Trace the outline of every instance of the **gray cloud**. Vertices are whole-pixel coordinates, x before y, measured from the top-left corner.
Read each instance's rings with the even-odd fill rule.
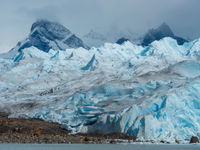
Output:
[[[44,18],[60,22],[78,35],[82,35],[86,33],[91,29],[104,29],[106,30],[114,26],[123,29],[129,28],[134,32],[138,32],[142,34],[150,28],[156,27],[164,21],[168,23],[177,35],[192,39],[200,37],[200,20],[198,19],[200,14],[200,0],[59,0],[55,1],[51,0],[0,0],[0,16],[1,20],[0,33],[0,52],[7,51],[17,43],[17,41],[24,39],[29,32],[31,24],[37,19]]]

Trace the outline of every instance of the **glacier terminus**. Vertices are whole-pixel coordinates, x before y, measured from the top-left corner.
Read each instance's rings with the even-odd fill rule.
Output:
[[[137,137],[138,140],[149,141],[163,141],[175,142],[176,139],[183,143],[190,140],[191,136],[196,136],[200,137],[200,38],[191,42],[186,42],[182,45],[177,44],[177,41],[172,38],[167,37],[153,42],[147,46],[139,46],[127,41],[120,45],[113,43],[107,43],[99,47],[73,48],[60,44],[67,49],[61,51],[54,40],[52,48],[44,51],[33,45],[11,54],[14,57],[0,57],[0,109],[9,113],[9,118],[34,118],[41,119],[45,121],[60,123],[64,129],[70,130],[72,134],[79,133],[100,133],[104,134],[109,133],[118,132]],[[74,35],[69,32],[70,36]]]

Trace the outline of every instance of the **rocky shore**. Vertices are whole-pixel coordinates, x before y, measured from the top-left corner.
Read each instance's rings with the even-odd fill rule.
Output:
[[[105,135],[97,134],[80,134],[72,135],[69,133],[71,132],[61,128],[59,124],[57,124],[49,122],[45,122],[41,120],[33,119],[22,119],[8,118],[8,114],[0,112],[0,143],[64,143],[68,144],[75,143],[89,143],[93,144],[108,143],[112,143],[112,144],[121,142],[125,140],[129,142],[133,142],[137,139],[134,137],[128,136],[124,134],[118,133],[114,133]]]
[[[101,144],[108,143],[112,144],[124,142],[132,143],[133,142],[138,142],[140,141],[136,141],[136,137],[126,135],[121,133],[101,134],[76,134],[74,135],[70,134],[70,131],[63,129],[60,124],[58,124],[50,122],[46,122],[42,120],[34,119],[12,118],[8,118],[8,114],[0,112],[0,143],[52,143],[73,144],[79,143],[90,144]],[[190,142],[188,143],[199,143],[199,140],[197,136],[192,136]],[[161,141],[159,142],[161,143],[170,144],[169,142]],[[179,144],[179,140],[176,140],[175,143]],[[154,141],[145,141],[147,142],[154,143]]]

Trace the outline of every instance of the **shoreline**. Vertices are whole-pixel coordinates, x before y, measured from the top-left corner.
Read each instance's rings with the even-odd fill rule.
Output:
[[[135,142],[136,142],[136,138],[131,136],[127,136],[127,135],[121,133],[101,134],[83,134],[79,133],[74,135],[69,133],[71,132],[70,131],[63,129],[60,124],[53,123],[49,122],[46,122],[42,120],[34,119],[12,118],[8,118],[8,114],[0,112],[0,143],[13,143],[28,144],[26,143],[34,144],[32,143],[41,144],[74,144],[106,144],[108,143],[113,144],[120,143],[124,141],[126,141],[130,143]]]
[[[189,144],[185,145],[173,145],[167,144],[169,145],[163,144],[140,144],[0,144],[0,149],[7,149],[24,150],[28,150],[26,149],[32,150],[36,150],[34,149],[41,150],[67,150],[65,149],[74,150],[94,150],[92,149],[99,150],[140,150],[156,150],[160,149],[165,150],[199,150],[200,146],[200,145],[193,145]]]
[[[93,134],[84,134],[80,133],[76,134],[70,134],[70,131],[67,130],[62,128],[60,124],[45,121],[37,119],[12,118],[8,118],[8,114],[0,112],[0,144],[7,144],[11,143],[13,144],[17,143],[22,144],[121,144],[166,144],[170,145],[177,144],[189,144],[189,142],[187,143],[180,143],[178,140],[174,142],[170,143],[166,141],[161,141],[157,142],[153,141],[138,141],[135,137],[131,136],[127,136],[126,134],[121,133],[99,134],[91,133]]]

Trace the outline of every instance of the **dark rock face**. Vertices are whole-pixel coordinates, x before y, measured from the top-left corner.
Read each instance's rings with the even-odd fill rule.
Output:
[[[72,48],[81,47],[88,49],[88,47],[84,46],[84,45],[83,41],[79,39],[76,35],[73,35],[71,36],[63,42],[68,45],[68,46]]]
[[[116,43],[120,45],[122,45],[124,42],[129,41],[128,39],[124,38],[120,38],[119,41],[118,39]]]
[[[142,45],[145,46],[149,45],[151,43],[156,40],[159,40],[165,37],[170,37],[176,39],[178,44],[181,45],[185,42],[186,42],[188,41],[180,37],[174,35],[174,34],[170,28],[166,23],[164,23],[156,29],[152,29],[148,31],[148,32],[145,36],[142,42]]]
[[[188,41],[180,37],[176,36],[172,37],[175,39],[176,39],[176,40],[179,45],[183,45],[185,42],[189,42]]]
[[[28,38],[23,41],[18,43],[16,47],[13,49],[16,49],[16,51],[21,51],[22,49],[34,46],[43,51],[47,52],[51,49],[60,50],[64,50],[67,48],[75,48],[82,47],[86,49],[89,49],[89,47],[83,43],[84,42],[69,30],[67,28],[60,24],[55,22],[51,22],[46,20],[39,20],[32,24],[31,31]]]
[[[196,136],[192,136],[190,142],[191,143],[199,143],[199,138]]]
[[[48,39],[51,40],[56,40],[54,39],[61,40],[63,39],[67,36],[65,35],[70,35],[71,33],[71,31],[66,28],[62,25],[58,23],[54,22],[52,22],[45,20],[41,20],[34,22],[31,28],[31,32],[33,32],[36,28],[40,30],[36,30],[39,31]]]

